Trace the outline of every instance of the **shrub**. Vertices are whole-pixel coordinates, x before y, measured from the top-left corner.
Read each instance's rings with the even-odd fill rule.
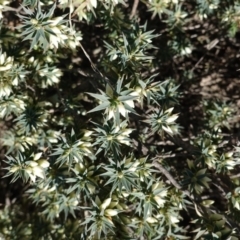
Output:
[[[226,72],[234,68],[226,61],[235,61],[221,53],[229,46],[239,47],[234,42],[238,35],[240,6],[237,1],[201,0],[192,1],[174,0],[125,1],[121,0],[75,0],[43,1],[35,0],[11,1],[0,1],[1,25],[0,82],[1,152],[1,177],[0,239],[115,239],[237,239],[240,235],[239,217],[240,209],[240,183],[238,179],[240,147],[237,141],[233,142],[230,136],[238,131],[238,125],[233,116],[238,114],[237,101],[238,97],[229,91],[232,85],[228,85]],[[225,95],[220,91],[226,87]],[[233,64],[236,72],[238,66]]]

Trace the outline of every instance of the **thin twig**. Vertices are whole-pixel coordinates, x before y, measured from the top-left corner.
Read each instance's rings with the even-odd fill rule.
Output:
[[[239,173],[235,175],[230,176],[229,175],[230,179],[240,178],[240,173]]]
[[[203,55],[193,67],[190,71],[192,73],[202,61],[204,58],[204,57]]]
[[[210,42],[210,43],[205,46],[208,51],[209,51],[215,47],[219,42],[219,41],[218,39],[214,39],[214,40]],[[202,61],[206,55],[207,54],[207,50],[205,53],[198,61],[190,71],[192,73],[196,68]]]
[[[173,136],[175,137],[168,135],[168,139],[172,142],[178,146],[179,146],[185,150],[189,153],[192,154],[196,154],[196,152],[199,152],[199,149],[196,147],[192,145],[188,142],[182,140],[182,138],[178,136]]]
[[[33,88],[29,85],[25,83],[26,88],[30,89],[32,92],[36,93],[34,88]]]
[[[114,88],[109,79],[101,73],[101,72],[95,65],[91,59],[89,55],[85,49],[82,45],[80,41],[79,42],[80,46],[84,54],[87,58],[89,61],[94,72],[95,72],[100,75],[107,84],[114,90]],[[72,28],[72,18],[74,15],[75,14],[71,15],[71,14],[73,10],[73,5],[72,0],[70,0],[70,7],[69,20],[70,28]]]
[[[139,0],[134,0],[134,2],[130,16],[130,19],[132,19],[136,13],[137,8],[139,3]]]
[[[158,161],[159,160],[155,160],[154,159],[153,164],[160,172],[164,174],[173,185],[174,186],[179,190],[182,190],[190,199],[194,200],[189,191],[187,190],[183,190],[182,188],[173,177]]]
[[[114,90],[114,88],[109,79],[102,74],[101,72],[95,65],[88,54],[80,42],[80,46],[83,51],[85,55],[88,59],[94,72],[98,73],[110,87]]]

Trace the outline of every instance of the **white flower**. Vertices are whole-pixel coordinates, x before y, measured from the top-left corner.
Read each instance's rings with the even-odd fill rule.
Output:
[[[166,201],[158,196],[154,196],[154,199],[157,203],[159,207],[162,207]]]
[[[107,209],[104,211],[104,215],[109,216],[115,216],[119,213],[117,212],[119,211],[111,209]]]
[[[145,220],[149,223],[157,223],[159,221],[157,219],[152,217],[149,217]]]
[[[34,166],[32,169],[32,174],[43,179],[45,178],[43,177],[45,177],[43,168],[42,168],[38,166]]]
[[[43,159],[41,159],[37,161],[38,165],[43,168],[46,168],[50,166],[49,162]]]
[[[100,206],[101,209],[104,210],[109,206],[111,202],[111,198],[107,198],[109,199],[105,199],[104,201]]]
[[[240,210],[240,206],[238,201],[237,200],[234,204],[234,207],[238,209],[239,210]]]
[[[95,8],[97,7],[97,0],[90,0],[91,5]]]
[[[164,127],[166,126],[162,126],[163,130],[164,130],[169,133],[172,134],[173,133],[171,128],[168,126]]]
[[[12,68],[13,64],[13,59],[12,57],[8,57],[7,58],[6,53],[0,53],[0,71],[6,71]]]
[[[14,173],[19,170],[19,167],[18,166],[14,166],[10,168],[9,172]]]
[[[171,116],[166,120],[167,123],[171,123],[175,121],[178,117],[178,116],[179,115],[175,114]]]
[[[170,222],[173,224],[180,222],[179,221],[179,219],[175,216],[170,215],[169,218]]]

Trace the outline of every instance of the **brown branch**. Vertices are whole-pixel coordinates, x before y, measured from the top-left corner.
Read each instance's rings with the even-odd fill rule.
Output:
[[[174,186],[179,190],[182,190],[190,199],[194,200],[189,191],[187,190],[183,190],[182,188],[173,177],[157,160],[156,159],[155,161],[154,159],[153,164],[155,167],[156,168],[163,174],[165,175],[172,184]]]
[[[137,8],[139,3],[139,0],[134,0],[134,2],[130,16],[130,19],[132,19],[136,13]]]
[[[194,198],[190,193],[188,190],[183,190],[182,188],[168,171],[156,160],[155,161],[154,159],[153,164],[161,173],[165,175],[172,184],[174,186],[179,190],[181,190],[191,199],[195,206],[195,211],[196,209],[197,208],[200,213],[201,214],[207,216],[205,215],[209,215],[209,211],[212,212],[217,213],[222,215],[222,216],[230,227],[235,228],[238,232],[239,234],[240,230],[240,226],[239,223],[235,222],[234,220],[227,216],[227,214],[225,213],[220,212],[218,209],[213,206],[207,208],[201,204],[197,203]],[[200,198],[201,201],[204,200]]]
[[[193,154],[194,154],[200,150],[196,147],[192,145],[188,142],[187,141],[183,141],[181,137],[177,136],[173,136],[175,137],[168,135],[168,140],[169,140],[178,146],[179,146],[188,152],[188,153]]]
[[[238,174],[230,176],[229,175],[230,179],[240,178],[238,177],[240,177],[240,173],[238,173]]]
[[[112,84],[108,78],[101,73],[101,72],[95,65],[91,59],[89,55],[86,51],[85,49],[79,41],[79,43],[81,48],[85,56],[86,56],[90,63],[92,68],[95,73],[99,74],[106,83],[107,84],[112,88],[113,91],[114,89],[114,88]]]

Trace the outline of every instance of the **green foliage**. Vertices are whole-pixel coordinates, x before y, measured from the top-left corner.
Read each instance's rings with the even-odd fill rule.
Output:
[[[239,166],[240,148],[238,142],[233,142],[230,134],[238,132],[239,125],[234,121],[238,110],[236,96],[215,94],[216,86],[212,87],[212,71],[216,71],[212,57],[228,50],[225,42],[232,42],[240,26],[239,5],[237,1],[201,0],[190,1],[176,0],[150,0],[134,1],[112,0],[74,0],[42,1],[38,0],[0,1],[0,78],[1,158],[0,239],[8,240],[21,239],[50,239],[112,240],[143,239],[159,240],[168,239],[237,239],[240,235],[240,195]],[[215,79],[221,87],[219,79],[225,72],[217,67],[219,74]],[[209,93],[203,91],[210,87]]]

